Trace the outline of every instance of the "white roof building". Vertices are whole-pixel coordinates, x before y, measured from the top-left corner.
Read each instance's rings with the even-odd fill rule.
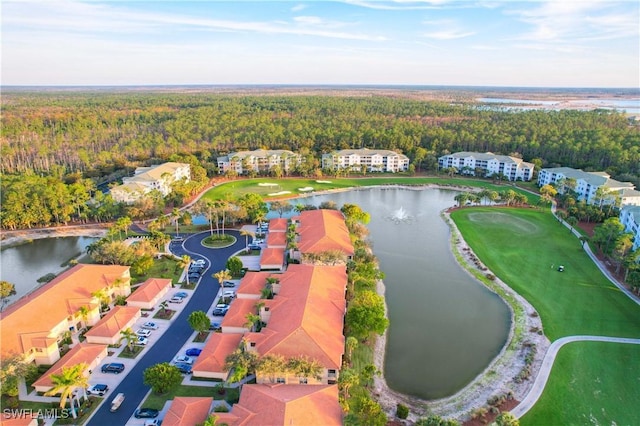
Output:
[[[123,184],[115,187],[110,190],[111,195],[115,201],[127,203],[132,203],[153,190],[157,190],[164,196],[168,195],[171,191],[171,184],[182,179],[188,182],[190,179],[190,165],[183,163],[169,162],[164,164],[137,168],[133,176],[123,178]]]
[[[348,149],[336,151],[322,155],[322,169],[346,169],[355,168],[360,170],[362,166],[366,166],[368,172],[398,172],[407,171],[409,166],[409,160],[407,156],[393,151],[372,149],[362,148],[364,149]]]
[[[496,174],[502,174],[510,181],[522,180],[523,181],[529,181],[533,178],[534,166],[532,163],[525,162],[520,158],[503,155],[499,155],[489,152],[485,153],[471,152],[459,152],[442,156],[438,159],[439,169],[454,167],[459,171],[457,173],[475,176],[480,171],[486,177]]]
[[[620,212],[620,221],[625,227],[625,232],[629,232],[634,235],[633,242],[633,250],[636,250],[640,248],[640,206],[633,206],[629,205],[623,207]]]
[[[287,172],[292,169],[297,165],[301,163],[302,159],[300,155],[288,150],[269,150],[260,149],[252,151],[243,151],[233,152],[217,158],[217,165],[221,174],[233,169],[238,174],[245,174],[252,170],[258,172],[263,172],[271,170],[274,166],[280,166],[281,170]]]

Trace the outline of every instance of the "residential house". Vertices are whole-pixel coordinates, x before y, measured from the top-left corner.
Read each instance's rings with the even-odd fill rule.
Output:
[[[274,276],[278,277],[279,275],[268,272],[262,272],[248,271],[241,280],[236,293],[237,299],[250,299],[257,300],[261,298],[262,292],[265,288],[267,284],[267,279]]]
[[[213,402],[213,398],[209,397],[175,397],[172,401],[167,412],[162,419],[162,426],[173,426],[196,425],[204,423],[204,422],[212,411]]]
[[[621,182],[611,179],[610,175],[605,172],[585,172],[581,170],[567,167],[560,167],[558,168],[549,168],[543,169],[539,172],[537,184],[541,187],[548,184],[556,186],[559,192],[563,193],[568,187],[573,186],[572,190],[576,193],[579,201],[583,200],[588,204],[602,204],[607,205],[611,204],[628,205],[640,205],[640,192],[635,190],[635,186],[629,182]]]
[[[364,149],[348,149],[335,151],[328,153],[322,155],[322,169],[334,170],[341,169],[352,170],[360,172],[363,168],[368,172],[403,172],[408,170],[409,166],[409,158],[403,154],[388,150],[374,149],[362,148]]]
[[[139,307],[119,306],[115,306],[97,323],[88,331],[84,335],[88,343],[104,344],[109,345],[114,345],[119,343],[121,339],[121,331],[132,327],[141,316],[141,311]]]
[[[321,209],[304,211],[298,216],[292,218],[293,223],[296,224],[296,229],[297,239],[294,243],[298,246],[292,251],[291,258],[305,262],[305,255],[319,255],[326,252],[331,252],[342,253],[347,260],[353,256],[354,252],[354,248],[350,236],[349,231],[345,223],[343,214],[339,210]]]
[[[189,182],[191,173],[190,164],[171,162],[161,164],[148,167],[140,167],[136,169],[134,176],[123,178],[123,184],[116,186],[110,190],[112,197],[115,201],[129,204],[133,203],[149,192],[156,190],[160,192],[163,196],[167,196],[171,191],[171,185],[181,180],[185,182]]]
[[[239,175],[248,174],[252,172],[264,174],[272,171],[275,167],[279,167],[282,172],[287,173],[291,171],[302,162],[302,156],[291,151],[287,150],[269,150],[260,149],[252,151],[243,151],[233,152],[217,158],[217,163],[220,174],[225,173],[229,171],[233,171]]]
[[[625,232],[633,233],[633,250],[637,250],[640,249],[640,206],[635,206],[629,205],[623,207],[620,212],[620,222],[625,226]]]
[[[238,348],[243,338],[243,334],[231,333],[212,333],[209,337],[202,351],[192,366],[192,374],[194,377],[211,378],[225,380],[230,372],[224,370],[226,357]]]
[[[101,298],[111,301],[118,295],[126,296],[130,294],[130,275],[128,266],[109,265],[94,265],[78,264],[61,274],[53,280],[7,307],[0,315],[0,353],[2,358],[14,355],[24,355],[27,362],[33,361],[39,365],[53,365],[60,357],[60,342],[71,334],[76,333],[82,328],[96,324],[100,319]]]
[[[155,278],[149,278],[136,289],[127,299],[127,306],[137,307],[141,309],[152,310],[164,297],[172,287],[172,283],[171,279]]]
[[[255,351],[261,356],[273,354],[282,356],[286,359],[302,356],[318,361],[322,368],[320,381],[313,377],[303,378],[291,376],[285,372],[272,376],[266,377],[257,372],[257,382],[301,383],[336,384],[344,350],[344,340],[343,329],[346,306],[345,294],[347,278],[345,266],[322,266],[291,264],[280,277],[279,290],[273,300],[267,300],[260,311],[261,318],[267,325],[259,332],[246,333],[247,350]]]
[[[37,392],[47,392],[53,388],[54,384],[51,378],[53,374],[59,375],[66,368],[85,363],[87,367],[84,373],[88,377],[91,371],[99,365],[107,356],[107,352],[108,346],[100,344],[91,344],[82,342],[76,345],[53,365],[49,370],[33,383],[33,386]]]
[[[513,156],[499,155],[489,152],[485,153],[471,152],[459,152],[442,156],[438,160],[439,169],[454,168],[461,174],[475,176],[480,175],[484,177],[495,175],[501,175],[510,181],[529,181],[533,178],[534,166],[532,163],[525,162],[521,159]]]
[[[224,317],[221,324],[222,333],[238,333],[243,334],[246,332],[250,331],[251,326],[248,325],[248,320],[247,318],[248,314],[257,314],[258,312],[256,307],[257,301],[253,299],[245,298],[234,300],[225,316]]]
[[[261,251],[260,264],[260,270],[279,271],[283,271],[285,267],[285,249],[282,247],[267,247]]]
[[[343,425],[342,410],[338,401],[338,392],[337,385],[314,385],[248,384],[243,387],[238,403],[234,404],[230,412],[226,413],[216,413],[218,420],[218,424],[226,424],[230,426],[296,425],[321,426],[336,426]]]

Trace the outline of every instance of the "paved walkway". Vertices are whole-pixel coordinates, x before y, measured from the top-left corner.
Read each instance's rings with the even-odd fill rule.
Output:
[[[532,387],[527,395],[511,412],[515,417],[519,418],[525,415],[535,404],[542,394],[548,379],[557,354],[562,347],[567,344],[573,342],[593,341],[630,344],[640,344],[640,339],[622,338],[598,336],[568,336],[557,340],[552,343],[548,349],[536,379]]]

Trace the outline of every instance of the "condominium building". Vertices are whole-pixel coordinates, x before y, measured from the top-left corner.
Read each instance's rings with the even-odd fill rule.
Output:
[[[361,171],[362,167],[366,167],[366,171],[371,172],[400,172],[407,171],[409,167],[409,158],[405,155],[388,150],[364,149],[349,149],[336,151],[322,155],[322,168],[331,170],[342,169]]]
[[[301,163],[302,159],[300,155],[288,150],[269,150],[260,149],[252,151],[243,151],[233,152],[217,158],[217,163],[220,174],[230,171],[234,171],[239,175],[247,174],[252,171],[259,173],[263,173],[271,171],[274,167],[279,166],[283,172],[288,173]]]
[[[620,222],[625,226],[625,232],[629,232],[634,235],[633,240],[633,250],[636,250],[640,248],[640,206],[627,205],[622,208],[620,212]]]
[[[190,165],[183,163],[169,162],[164,164],[137,168],[133,176],[123,178],[123,184],[115,187],[110,190],[112,197],[115,201],[130,204],[136,201],[146,194],[154,190],[159,191],[163,196],[167,196],[171,191],[171,185],[175,182],[182,180],[186,182],[190,181]]]
[[[584,200],[587,204],[607,204],[618,203],[621,205],[640,205],[640,191],[636,191],[634,185],[629,182],[621,182],[611,179],[610,175],[605,172],[585,172],[581,170],[567,167],[541,169],[539,173],[537,182],[538,186],[548,185],[555,185],[561,194],[569,184],[577,195],[580,201]]]
[[[532,163],[525,162],[520,158],[503,155],[497,155],[490,152],[485,153],[469,152],[459,152],[442,156],[438,159],[439,169],[444,169],[454,167],[461,174],[475,176],[480,175],[486,177],[494,175],[501,175],[505,176],[507,180],[512,181],[522,180],[523,181],[529,181],[533,178],[534,166]]]
[[[0,328],[1,354],[2,358],[23,354],[27,362],[33,361],[37,364],[51,365],[60,359],[61,342],[70,333],[75,336],[82,328],[95,325],[100,321],[100,308],[103,297],[112,300],[119,295],[126,296],[131,294],[129,266],[79,264],[66,271],[50,282],[12,304],[0,314]]]

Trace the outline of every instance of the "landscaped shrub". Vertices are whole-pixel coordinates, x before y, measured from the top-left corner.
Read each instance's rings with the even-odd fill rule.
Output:
[[[402,404],[397,404],[396,416],[401,419],[406,419],[408,416],[409,412],[409,408],[406,406]]]

